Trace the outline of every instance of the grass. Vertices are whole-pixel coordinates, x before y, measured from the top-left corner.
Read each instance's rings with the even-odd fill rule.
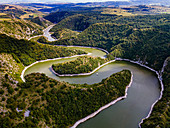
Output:
[[[4,13],[0,13],[0,16],[5,15],[7,14]]]
[[[0,18],[0,21],[10,21],[12,19],[8,18]]]
[[[30,18],[30,16],[34,18],[38,17],[39,16],[43,16],[43,14],[41,13],[26,13],[28,14],[21,15],[20,18],[23,19]]]
[[[113,14],[125,16],[129,16],[136,15],[131,13],[130,13],[123,9],[119,8],[114,9],[106,8],[105,10],[104,8],[102,14]]]

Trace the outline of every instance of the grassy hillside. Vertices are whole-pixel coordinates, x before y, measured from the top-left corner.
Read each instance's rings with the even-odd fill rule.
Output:
[[[75,122],[82,118],[83,118],[99,109],[99,108],[123,95],[124,95],[126,86],[130,83],[131,77],[131,73],[127,70],[122,71],[114,74],[98,83],[91,85],[83,84],[85,85],[71,84],[64,82],[62,82],[49,78],[43,74],[35,73],[29,75],[25,77],[26,79],[26,83],[21,83],[17,84],[17,89],[13,88],[7,84],[9,84],[8,77],[2,85],[2,89],[0,91],[0,95],[5,98],[1,99],[1,106],[3,106],[4,104],[3,111],[0,116],[0,127],[44,127],[48,126],[52,127],[63,128],[72,126]],[[26,110],[30,110],[29,117],[24,117],[24,113]],[[9,88],[11,94],[6,92],[6,88]],[[17,112],[16,108],[24,110],[21,112]],[[8,97],[4,96],[4,95],[8,94]]]
[[[6,34],[13,37],[20,39],[24,38],[28,38],[32,36],[42,34],[42,31],[43,27],[30,21],[16,19],[12,19],[9,21],[0,21],[0,33]]]
[[[34,9],[35,10],[29,9],[23,6],[22,8],[22,6],[14,5],[0,5],[0,13],[10,14],[12,18],[23,19],[31,19],[39,16],[43,16],[44,14],[41,12]]]

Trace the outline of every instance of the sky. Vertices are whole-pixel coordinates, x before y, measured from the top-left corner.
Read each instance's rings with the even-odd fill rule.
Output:
[[[66,2],[70,2],[74,3],[73,2],[80,3],[84,2],[82,3],[87,2],[99,2],[114,1],[130,1],[128,0],[0,0],[0,3],[4,3],[19,2],[24,3],[24,2],[28,3],[29,1],[29,3],[44,2],[58,2],[62,3]]]

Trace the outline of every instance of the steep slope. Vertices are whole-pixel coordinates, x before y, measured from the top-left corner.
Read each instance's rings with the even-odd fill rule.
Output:
[[[133,28],[128,25],[117,25],[113,23],[98,23],[94,24],[89,27],[74,38],[72,39],[67,39],[66,41],[62,40],[59,40],[55,42],[52,42],[58,44],[76,45],[93,46],[95,46],[103,48],[108,50],[109,52],[111,49],[111,48],[121,42],[122,42],[122,39],[127,37],[133,32]]]
[[[38,43],[25,40],[18,40],[14,38],[9,37],[3,34],[0,34],[0,53],[8,53],[12,54],[15,59],[17,62],[21,62],[25,65],[28,65],[38,60],[44,60],[48,58],[55,58],[59,57],[70,56],[80,54],[84,54],[85,52],[78,50],[71,50],[67,48],[61,47],[51,46],[42,44],[38,44]]]
[[[127,58],[133,60],[137,60],[144,64],[148,65],[148,66],[153,68],[157,70],[159,70],[161,69],[165,59],[169,56],[170,56],[170,49],[169,45],[170,39],[170,33],[161,31],[160,30],[152,29],[153,30],[136,31],[132,34],[126,39],[121,43],[115,46],[111,49],[113,51],[109,54],[115,57]]]
[[[54,23],[58,23],[59,22],[63,19],[64,19],[69,16],[74,15],[71,13],[66,11],[63,11],[59,12],[55,12],[48,15],[44,17],[46,19]]]
[[[63,19],[59,22],[56,23],[59,23],[55,25],[50,31],[55,32],[59,29],[61,28],[65,28],[73,30],[82,31],[89,27],[91,25],[96,23],[100,23],[111,22],[118,17],[116,16],[118,15],[105,14],[101,14],[102,9],[101,11],[97,11],[93,10],[94,11],[90,11],[86,10],[88,11],[78,12],[80,11],[76,12],[72,12],[72,15],[70,16],[68,16]]]
[[[88,19],[86,19],[87,17],[81,14],[77,14],[77,15],[70,16],[64,19],[60,22],[53,28],[52,27],[51,31],[55,31],[57,29],[64,28],[62,27],[67,28],[73,30],[83,31],[85,29],[89,26],[89,24],[86,20]]]
[[[155,128],[153,127],[162,128],[168,128],[170,125],[170,113],[169,115],[170,111],[170,95],[169,97],[170,91],[170,56],[167,60],[167,65],[165,67],[163,74],[163,78],[164,90],[162,98],[154,107],[153,111],[151,115],[148,119],[144,120],[144,122],[141,126],[143,127],[141,128]]]
[[[20,39],[26,38],[24,39],[26,39],[32,36],[42,34],[42,31],[43,27],[30,21],[24,20],[14,19],[9,20],[11,21],[0,21],[0,33],[6,34],[13,37]]]
[[[53,23],[51,23],[51,22],[47,20],[42,17],[37,17],[32,19],[31,20],[31,21],[39,25],[44,27],[45,28]]]

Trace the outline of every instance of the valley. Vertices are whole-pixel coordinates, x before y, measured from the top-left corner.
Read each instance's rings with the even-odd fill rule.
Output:
[[[169,124],[169,62],[170,50],[169,45],[170,39],[169,26],[170,16],[168,13],[168,7],[153,6],[146,6],[114,7],[88,7],[92,3],[86,3],[82,6],[77,4],[50,5],[25,4],[17,6],[13,5],[0,7],[0,18],[5,18],[0,20],[0,81],[0,127],[4,128],[9,127],[66,127],[91,128],[96,127],[101,128],[106,127],[127,128],[127,127],[134,128],[163,127],[168,128]],[[88,74],[89,75],[79,76],[80,73]],[[28,112],[26,117],[24,112]],[[66,75],[71,73],[71,76]],[[48,11],[52,13],[47,14]],[[160,14],[165,12],[167,14]]]

